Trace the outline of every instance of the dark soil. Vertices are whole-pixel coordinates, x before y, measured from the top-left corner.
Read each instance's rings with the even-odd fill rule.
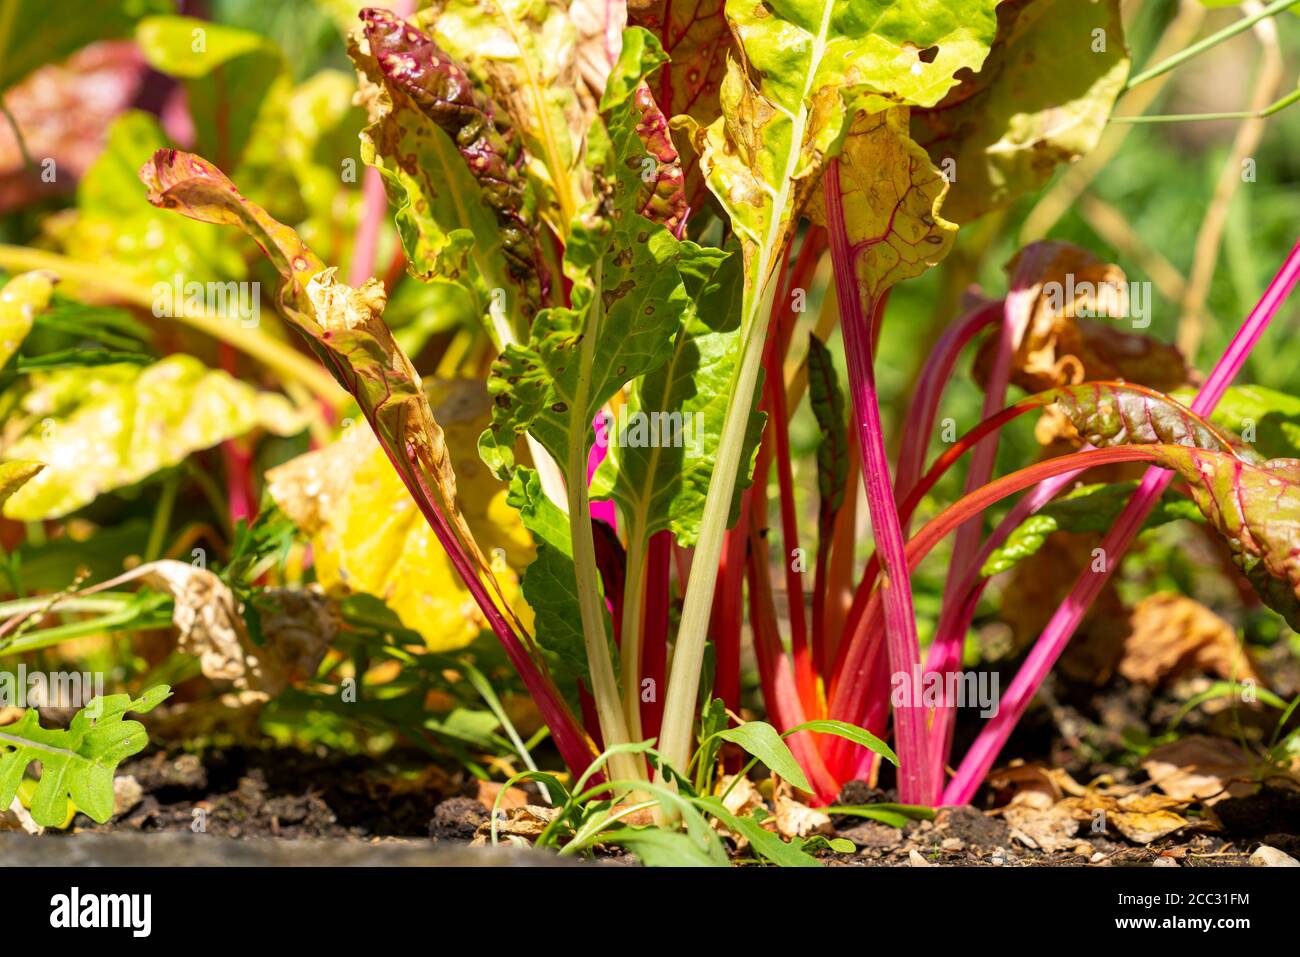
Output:
[[[103,826],[78,815],[72,832],[194,832],[229,838],[333,839],[346,842],[415,838],[453,846],[467,845],[490,812],[474,793],[474,782],[426,764],[418,753],[375,758],[315,756],[297,751],[238,748],[197,755],[157,751],[123,764],[118,775],[133,777],[142,791],[138,802]],[[1202,822],[1143,848],[1117,838],[1083,832],[1075,849],[1048,854],[1018,844],[1001,818],[970,806],[940,809],[934,821],[914,821],[902,829],[854,817],[837,816],[833,821],[837,834],[856,844],[856,854],[821,853],[827,865],[846,866],[1242,866],[1259,843],[1266,843],[1292,854],[1300,853],[1300,798],[1291,792],[1267,791],[1255,796],[1223,801]],[[894,800],[892,792],[854,782],[845,787],[841,802],[859,804]]]

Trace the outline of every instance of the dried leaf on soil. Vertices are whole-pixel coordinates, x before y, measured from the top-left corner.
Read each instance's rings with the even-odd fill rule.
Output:
[[[1233,626],[1194,599],[1176,593],[1159,593],[1142,599],[1130,615],[1131,632],[1125,640],[1123,654],[1118,666],[1119,673],[1132,682],[1155,687],[1188,672],[1211,673],[1228,680],[1260,680]]]
[[[1228,797],[1243,797],[1254,792],[1253,770],[1256,763],[1235,743],[1229,739],[1191,735],[1152,750],[1142,761],[1142,766],[1153,784],[1170,797],[1186,801],[1197,801],[1209,805]]]

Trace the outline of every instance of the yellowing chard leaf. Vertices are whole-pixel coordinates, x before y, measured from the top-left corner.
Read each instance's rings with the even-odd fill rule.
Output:
[[[939,212],[948,189],[947,182],[907,133],[907,109],[901,108],[873,114],[860,114],[853,122],[839,156],[843,214],[861,294],[871,303],[895,283],[920,275],[948,254],[956,235],[957,226],[943,219]],[[810,206],[813,220],[825,222],[824,198],[819,191]]]
[[[1300,600],[1300,459],[1277,459],[1254,465],[1230,454],[1210,450],[1163,445],[1157,447],[1157,463],[1175,471],[1188,483],[1193,499],[1211,525],[1224,537],[1238,564],[1266,602],[1290,621],[1297,621],[1297,604]]]
[[[524,177],[515,167],[520,151],[505,117],[495,116],[495,107],[474,89],[470,77],[423,33],[385,10],[363,10],[364,31],[353,37],[349,51],[363,79],[362,96],[371,116],[363,137],[363,160],[379,168],[398,209],[397,224],[414,272],[427,281],[457,274],[450,266],[462,249],[469,269],[459,280],[474,296],[481,316],[492,310],[499,341],[512,341],[527,324],[543,296],[540,278],[546,274],[537,240],[537,224]]]
[[[48,306],[55,281],[55,276],[44,272],[28,272],[10,279],[0,290],[0,366],[4,365],[16,353],[31,330],[35,316]]]
[[[29,431],[4,451],[8,460],[40,460],[48,467],[15,493],[3,507],[6,517],[27,521],[61,517],[92,502],[100,494],[137,483],[164,468],[178,464],[190,454],[260,427],[279,434],[293,434],[305,425],[286,397],[258,390],[220,371],[210,370],[192,356],[176,354],[145,368],[133,365],[108,365],[92,371],[72,369],[32,375],[32,387],[22,400],[22,409],[33,418]]]
[[[428,27],[435,42],[469,70],[473,77],[491,91],[491,99],[505,107],[528,155],[528,172],[538,186],[542,215],[557,234],[564,237],[575,214],[593,195],[593,181],[585,160],[587,134],[594,118],[594,104],[581,100],[577,55],[578,33],[560,0],[446,0],[421,11],[416,23]]]
[[[1043,185],[1059,163],[1070,162],[1093,148],[1103,132],[1113,106],[1128,77],[1130,62],[1124,43],[1119,0],[1007,0],[999,6],[997,39],[982,71],[969,76],[936,107],[913,113],[915,137],[941,166],[951,160],[955,180],[946,207],[949,216],[964,223]]]
[[[281,276],[280,310],[307,340],[320,359],[356,401],[392,465],[441,543],[535,700],[571,768],[587,767],[591,750],[545,673],[531,659],[522,626],[507,620],[509,609],[497,580],[458,507],[456,479],[443,432],[434,417],[415,368],[393,338],[381,315],[387,300],[382,283],[372,278],[356,290],[336,280],[335,273],[304,245],[295,232],[240,195],[233,183],[210,163],[192,154],[162,150],[139,172],[153,204],[207,222],[238,226],[258,242]]]
[[[267,472],[268,491],[279,506],[312,541],[317,579],[327,591],[339,587],[382,599],[407,627],[419,633],[432,651],[448,651],[470,644],[487,625],[438,541],[368,427],[349,429],[338,442],[296,458]],[[485,550],[503,560],[497,571],[526,566],[533,558],[533,550],[516,513],[505,504],[506,489],[489,475],[477,456],[476,439],[489,417],[488,399],[480,384],[466,380],[452,382],[434,381],[429,387],[459,481],[459,501],[469,527]],[[514,576],[499,574],[504,595],[522,619],[528,616]]]
[[[335,279],[335,268],[327,268],[290,228],[272,218],[262,208],[244,198],[224,174],[197,155],[163,149],[139,172],[148,188],[150,202],[202,221],[238,226],[258,242],[282,276],[280,300],[283,313],[300,329],[324,364],[356,399],[409,491],[421,488],[427,497],[436,495],[460,542],[484,572],[489,566],[458,510],[456,482],[442,431],[434,417],[413,365],[397,345],[381,316],[386,302],[383,284],[373,278],[356,290]]]

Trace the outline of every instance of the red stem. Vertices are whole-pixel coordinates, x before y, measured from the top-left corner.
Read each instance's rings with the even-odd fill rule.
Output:
[[[943,392],[963,349],[982,331],[999,320],[1004,314],[1000,300],[981,305],[948,327],[935,345],[925,364],[909,407],[903,431],[895,481],[895,498],[900,501],[911,491],[922,472]],[[902,518],[904,530],[909,527],[909,519]]]
[[[1101,547],[1107,558],[1103,571],[1085,570],[1076,581],[1071,592],[1048,623],[1004,695],[997,713],[986,723],[944,793],[944,800],[963,803],[971,799],[1036,691],[1068,643],[1077,626],[1113,572],[1172,477],[1172,473],[1149,468],[1125,510],[1104,538]],[[1190,408],[1198,415],[1207,415],[1213,410],[1300,277],[1300,243],[1296,244],[1198,393]]]
[[[1157,447],[1148,445],[1086,450],[1040,462],[998,479],[963,497],[930,521],[906,544],[906,568],[912,571],[943,538],[966,522],[978,517],[982,511],[1003,499],[1053,476],[1116,462],[1154,461]],[[830,711],[833,718],[861,724],[872,703],[871,655],[860,656],[856,671],[841,675],[837,694],[832,697]],[[880,631],[885,611],[879,589],[873,592],[860,628],[867,633]],[[832,768],[845,766],[848,749],[833,750]]]
[[[643,736],[658,738],[662,722],[666,676],[670,601],[670,570],[673,539],[671,531],[664,530],[655,533],[649,539],[646,558],[646,576],[641,673],[643,678],[652,681],[653,693],[649,701],[642,699],[641,712]]]

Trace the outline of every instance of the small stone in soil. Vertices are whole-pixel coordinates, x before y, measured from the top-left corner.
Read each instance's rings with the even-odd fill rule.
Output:
[[[463,797],[453,797],[439,803],[434,811],[434,816],[429,827],[430,836],[436,840],[472,840],[480,824],[489,820],[489,812],[478,799]]]

